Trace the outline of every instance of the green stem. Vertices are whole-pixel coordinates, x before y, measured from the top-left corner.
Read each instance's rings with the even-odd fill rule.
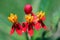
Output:
[[[33,40],[33,35],[32,37],[28,35],[27,31],[26,34],[25,32],[27,40]]]
[[[26,31],[25,35],[26,33],[26,39],[29,40],[27,33],[28,34]]]

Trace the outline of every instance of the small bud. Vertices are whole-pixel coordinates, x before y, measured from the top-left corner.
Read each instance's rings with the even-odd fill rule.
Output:
[[[24,8],[25,14],[30,14],[32,11],[32,6],[30,4],[26,4]]]

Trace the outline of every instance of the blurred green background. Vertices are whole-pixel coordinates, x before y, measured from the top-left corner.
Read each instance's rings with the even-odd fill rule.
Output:
[[[46,16],[46,20],[44,22],[48,28],[50,30],[46,31],[44,29],[40,29],[39,31],[34,30],[34,34],[31,40],[60,40],[60,0],[0,0],[0,40],[28,40],[25,33],[24,32],[22,36],[20,36],[15,32],[12,36],[9,34],[12,24],[13,23],[9,22],[9,20],[7,18],[11,12],[17,14],[18,16],[18,21],[21,23],[25,21],[24,16],[25,16],[24,11],[24,6],[27,4],[31,4],[33,8],[33,12],[36,14],[38,12],[42,10],[43,11],[45,11]]]

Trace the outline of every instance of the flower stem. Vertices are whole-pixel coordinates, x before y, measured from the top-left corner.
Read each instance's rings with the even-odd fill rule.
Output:
[[[32,37],[28,35],[27,31],[25,34],[26,34],[26,39],[29,40],[33,40],[33,35]]]
[[[25,35],[26,33],[26,39],[29,40],[29,39],[26,31]]]

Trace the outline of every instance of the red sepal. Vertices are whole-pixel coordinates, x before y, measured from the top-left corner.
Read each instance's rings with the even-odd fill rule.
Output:
[[[38,22],[36,22],[34,26],[36,30],[39,30],[41,28],[41,24]]]
[[[12,27],[10,32],[10,36],[11,35],[14,33],[15,29],[12,25]]]
[[[31,30],[28,30],[28,34],[31,36],[33,36],[34,32],[33,29],[29,29]]]

